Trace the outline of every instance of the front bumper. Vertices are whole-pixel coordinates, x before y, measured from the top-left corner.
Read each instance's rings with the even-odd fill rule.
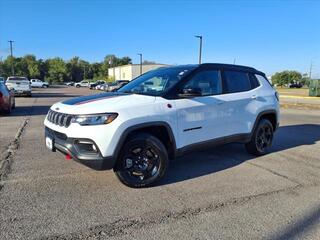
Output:
[[[103,157],[95,142],[90,139],[81,139],[69,138],[64,134],[53,130],[45,126],[45,137],[49,137],[52,141],[52,152],[57,150],[65,155],[69,155],[75,160],[93,169],[98,170],[102,170],[111,169],[114,167],[116,159],[112,156],[107,157]],[[88,142],[93,144],[96,151],[88,151],[82,147],[78,142]]]

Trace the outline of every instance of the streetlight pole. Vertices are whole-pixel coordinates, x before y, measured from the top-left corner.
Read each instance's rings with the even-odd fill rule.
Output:
[[[11,63],[11,72],[13,76],[14,74],[14,69],[13,54],[13,49],[12,45],[14,41],[12,40],[10,40],[8,41],[10,45],[10,49]]]
[[[142,75],[142,54],[140,53],[137,54],[140,56],[140,75]]]
[[[310,64],[309,75],[309,80],[311,80],[312,74],[313,63],[312,60]]]
[[[198,35],[194,37],[201,39],[200,40],[199,55],[199,64],[201,64],[202,52],[202,38],[204,38],[200,35]]]

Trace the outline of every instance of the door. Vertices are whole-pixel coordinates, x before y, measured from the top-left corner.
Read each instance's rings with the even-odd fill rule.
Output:
[[[224,107],[224,101],[222,95],[222,81],[220,71],[212,69],[204,70],[197,73],[186,83],[178,90],[178,92],[185,91],[199,91],[198,96],[190,97],[181,96],[175,100],[175,106],[177,110],[178,128],[178,133],[179,141],[177,144],[179,148],[192,144],[219,138],[225,136],[225,129],[229,126],[226,126],[225,122],[228,117],[226,114]]]
[[[226,89],[226,94],[223,95],[226,101],[225,108],[228,109],[230,116],[231,117],[226,120],[226,124],[230,127],[228,127],[227,132],[228,136],[240,134],[250,133],[256,118],[256,112],[258,104],[261,99],[259,96],[257,89],[260,85],[258,83],[254,84],[250,78],[250,74],[246,72],[231,70],[224,70],[223,73],[224,85]]]
[[[36,82],[36,87],[42,87],[42,81],[37,79]]]

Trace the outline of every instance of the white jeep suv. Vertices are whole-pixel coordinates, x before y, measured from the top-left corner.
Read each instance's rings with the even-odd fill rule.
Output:
[[[270,149],[273,138],[273,133],[277,129],[279,121],[279,100],[278,95],[266,78],[264,73],[249,67],[221,64],[200,64],[160,68],[146,73],[125,85],[116,92],[93,95],[75,98],[54,104],[49,111],[45,120],[46,146],[53,151],[57,150],[65,154],[67,158],[71,158],[95,169],[113,169],[121,182],[131,187],[144,187],[154,184],[163,177],[167,169],[169,160],[195,149],[233,142],[244,143],[249,153],[259,155],[267,153]]]

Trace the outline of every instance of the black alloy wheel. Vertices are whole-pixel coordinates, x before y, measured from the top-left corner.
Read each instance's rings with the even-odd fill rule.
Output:
[[[162,178],[167,168],[168,164],[168,158],[166,149],[160,140],[153,136],[145,133],[141,133],[136,136],[129,139],[124,145],[124,148],[120,151],[122,152],[116,166],[115,172],[120,181],[126,185],[130,187],[136,188],[149,186],[154,184]]]
[[[254,131],[251,138],[250,142],[246,143],[246,148],[249,153],[256,155],[263,155],[269,152],[270,149],[272,145],[273,137],[273,132],[274,132],[272,123],[269,120],[265,119],[261,119],[258,125]]]

